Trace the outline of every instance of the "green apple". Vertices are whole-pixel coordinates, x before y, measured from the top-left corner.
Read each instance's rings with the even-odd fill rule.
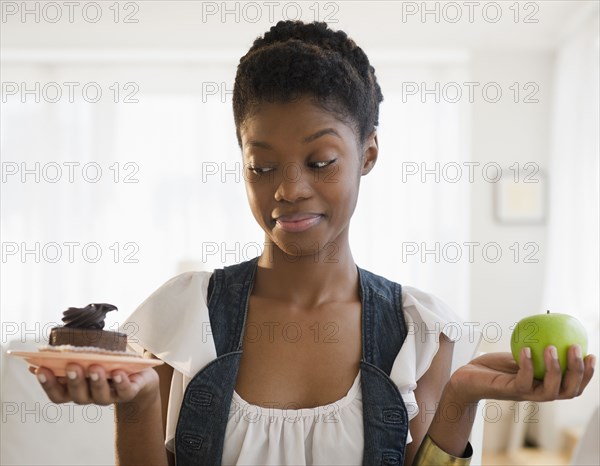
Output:
[[[583,357],[587,355],[587,334],[583,325],[575,318],[567,314],[553,313],[548,313],[526,317],[519,321],[514,328],[511,339],[511,350],[516,362],[519,363],[521,348],[526,347],[531,348],[531,352],[535,379],[543,380],[545,373],[544,350],[547,346],[554,345],[557,349],[560,366],[563,376],[567,369],[568,357],[568,348],[572,345],[577,344],[581,346]]]

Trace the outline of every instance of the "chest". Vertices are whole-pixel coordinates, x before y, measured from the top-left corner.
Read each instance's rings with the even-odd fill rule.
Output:
[[[314,407],[334,402],[345,396],[355,380],[359,370],[362,351],[361,302],[338,303],[315,310],[293,312],[282,303],[250,296],[243,337],[242,354],[235,390],[246,401],[259,406],[296,409]]]

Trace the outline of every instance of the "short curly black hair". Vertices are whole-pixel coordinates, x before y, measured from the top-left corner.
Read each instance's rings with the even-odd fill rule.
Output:
[[[233,92],[233,109],[238,145],[242,147],[240,130],[247,118],[253,115],[261,102],[289,102],[300,97],[310,96],[316,104],[334,114],[338,119],[353,126],[358,133],[357,142],[362,145],[374,128],[378,125],[379,105],[384,99],[375,75],[375,71],[362,49],[343,31],[334,31],[324,22],[307,23],[289,20],[279,22],[261,37],[257,38],[248,52],[239,61]]]

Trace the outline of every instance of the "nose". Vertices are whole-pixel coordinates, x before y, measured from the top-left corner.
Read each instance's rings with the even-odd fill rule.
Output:
[[[294,163],[288,163],[280,171],[278,180],[276,181],[277,185],[275,192],[275,201],[286,201],[292,203],[300,200],[309,198],[312,193],[312,188],[310,184],[310,177],[306,170],[303,170],[301,165]]]

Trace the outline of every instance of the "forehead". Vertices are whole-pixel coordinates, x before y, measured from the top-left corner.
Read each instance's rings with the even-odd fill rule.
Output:
[[[246,120],[240,129],[243,145],[250,140],[269,141],[275,143],[279,140],[289,142],[300,142],[304,143],[311,142],[307,137],[328,128],[335,130],[342,140],[349,142],[356,142],[355,128],[341,120],[339,116],[315,104],[308,98],[301,98],[290,102],[262,102]],[[321,140],[326,138],[317,138]]]

